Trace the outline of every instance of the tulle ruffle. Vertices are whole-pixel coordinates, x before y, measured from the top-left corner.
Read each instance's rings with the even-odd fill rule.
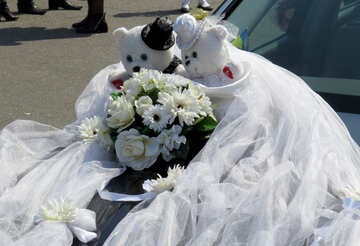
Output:
[[[360,156],[359,147],[352,139],[343,123],[332,109],[298,77],[255,54],[233,49],[234,59],[249,63],[249,72],[246,78],[238,82],[238,88],[232,92],[231,102],[216,98],[216,94],[221,94],[221,88],[217,88],[214,97],[221,108],[224,101],[226,111],[220,109],[221,119],[220,123],[210,139],[199,155],[192,161],[185,174],[180,179],[174,191],[161,193],[147,206],[141,204],[119,223],[106,242],[105,246],[132,245],[228,245],[264,246],[345,245],[357,246],[360,237],[359,217],[353,214],[345,216],[343,204],[344,190],[351,190],[355,195],[360,186]]]

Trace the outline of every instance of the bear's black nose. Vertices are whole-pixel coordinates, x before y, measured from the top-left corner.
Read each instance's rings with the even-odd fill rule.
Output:
[[[186,64],[184,65],[189,66],[190,62],[189,60],[184,63]]]
[[[133,72],[139,72],[140,71],[140,67],[139,66],[135,66],[134,68],[133,66]]]

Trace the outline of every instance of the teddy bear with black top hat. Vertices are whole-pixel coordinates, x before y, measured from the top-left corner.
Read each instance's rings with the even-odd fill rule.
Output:
[[[173,24],[168,17],[158,17],[154,22],[143,26],[137,26],[129,30],[123,27],[116,29],[113,33],[118,42],[120,56],[120,60],[126,71],[120,70],[115,71],[109,76],[110,83],[117,88],[120,89],[123,82],[129,78],[135,72],[139,72],[141,68],[152,69],[158,70],[167,73],[182,73],[185,71],[180,59],[174,55],[175,38],[173,30]]]

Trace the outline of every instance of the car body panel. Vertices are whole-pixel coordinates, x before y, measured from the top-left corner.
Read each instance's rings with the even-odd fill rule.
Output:
[[[243,30],[248,29],[248,38],[249,50],[265,57],[275,63],[297,74],[335,110],[344,122],[355,141],[360,145],[360,22],[360,0],[239,0],[225,0],[214,13],[214,15],[223,15],[224,19],[239,27],[239,34]],[[285,2],[293,8],[292,16],[284,28],[279,20],[279,5]]]

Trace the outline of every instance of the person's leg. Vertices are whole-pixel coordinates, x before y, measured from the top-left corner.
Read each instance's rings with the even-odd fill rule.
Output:
[[[105,20],[104,5],[104,0],[90,0],[88,1],[89,7],[88,16],[86,21],[84,25],[80,25],[80,26],[76,28],[76,32],[81,33],[100,33],[107,32],[108,28],[107,24]]]
[[[5,19],[5,21],[14,21],[18,19],[18,17],[16,17],[11,14],[7,4],[6,0],[0,0],[0,20],[3,16]]]
[[[46,10],[40,9],[36,6],[33,0],[18,0],[17,7],[18,5],[18,10],[20,14],[24,13],[25,14],[44,15],[46,12]]]
[[[210,4],[205,0],[199,0],[198,7],[199,8],[204,9],[202,10],[210,11],[214,9],[210,6]]]
[[[88,10],[87,15],[82,21],[72,24],[72,27],[75,28],[79,28],[81,26],[85,25],[88,19],[90,12],[90,4],[91,6],[90,1],[92,0],[87,0]]]
[[[186,13],[188,13],[190,11],[190,7],[189,5],[191,0],[184,0],[181,7],[181,12]]]

